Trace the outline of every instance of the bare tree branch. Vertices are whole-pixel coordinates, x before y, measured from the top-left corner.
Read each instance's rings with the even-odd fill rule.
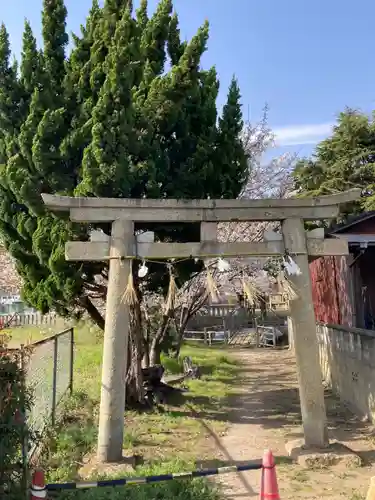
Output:
[[[296,160],[296,155],[285,154],[268,162],[264,162],[264,153],[274,146],[274,135],[268,125],[268,108],[265,107],[260,121],[254,125],[247,123],[244,128],[242,135],[242,140],[248,156],[249,168],[247,183],[239,197],[252,199],[269,197],[278,198],[284,198],[291,192],[292,186],[291,173]],[[180,329],[187,324],[188,319],[194,315],[207,301],[208,295],[205,285],[207,273],[203,270],[188,281],[179,292],[178,305],[181,311],[180,324]],[[239,240],[247,242],[261,241],[265,230],[277,229],[278,223],[265,221],[256,223],[249,222],[229,223],[219,223],[218,228],[218,240],[224,242],[234,242]],[[233,291],[238,291],[238,286],[244,273],[248,275],[254,275],[260,272],[264,264],[261,259],[240,258],[231,260],[231,270],[223,274],[218,273],[216,269],[212,272],[219,287],[228,287]]]

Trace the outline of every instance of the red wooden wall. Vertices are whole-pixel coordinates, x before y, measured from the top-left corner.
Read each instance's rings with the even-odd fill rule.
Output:
[[[317,321],[333,324],[343,324],[348,326],[352,326],[352,316],[353,312],[350,297],[350,290],[348,282],[350,275],[346,257],[325,257],[314,260],[310,265],[315,316]]]
[[[310,269],[315,313],[317,321],[334,324],[341,324],[349,326],[359,326],[353,324],[353,317],[356,312],[354,303],[363,300],[358,289],[354,285],[354,273],[359,273],[361,284],[365,286],[368,298],[372,303],[372,308],[375,309],[375,256],[373,247],[369,247],[357,261],[352,270],[349,265],[351,257],[325,257],[314,260],[310,265]],[[346,228],[340,232],[354,234],[375,235],[375,216]],[[364,318],[357,318],[357,322],[362,322]]]

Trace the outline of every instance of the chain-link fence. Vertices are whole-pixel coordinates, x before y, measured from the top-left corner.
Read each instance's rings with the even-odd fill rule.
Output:
[[[57,406],[66,392],[73,390],[73,369],[74,347],[74,329],[70,328],[51,337],[32,344],[27,347],[29,351],[25,365],[26,369],[26,386],[32,391],[33,397],[33,405],[31,410],[27,416],[28,425],[34,432],[41,432],[46,424],[55,422]]]
[[[26,492],[26,483],[28,462],[38,448],[40,442],[39,437],[46,425],[54,424],[58,405],[65,393],[73,390],[74,329],[70,328],[48,338],[32,344],[15,349],[8,349],[6,345],[8,338],[0,335],[0,498],[6,498],[17,500],[25,498],[21,491]]]

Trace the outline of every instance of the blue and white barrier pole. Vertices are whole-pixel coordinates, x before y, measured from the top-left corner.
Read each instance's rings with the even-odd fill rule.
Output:
[[[91,482],[87,482],[55,483],[47,484],[41,489],[38,485],[38,498],[46,498],[46,496],[42,496],[44,492],[52,492],[67,490],[86,489],[100,487],[111,487],[131,485],[150,484],[165,481],[180,479],[190,479],[236,472],[241,472],[253,470],[258,470],[262,469],[262,461],[253,461],[255,462],[237,466],[226,466],[209,469],[198,470],[187,472],[166,474],[141,477],[137,477],[103,480]],[[32,493],[34,488],[32,487]]]

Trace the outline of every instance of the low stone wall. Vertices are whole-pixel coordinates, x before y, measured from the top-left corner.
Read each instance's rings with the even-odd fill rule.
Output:
[[[350,328],[340,325],[317,324],[317,331],[322,372],[325,383],[358,415],[375,423],[375,332],[356,328]]]

